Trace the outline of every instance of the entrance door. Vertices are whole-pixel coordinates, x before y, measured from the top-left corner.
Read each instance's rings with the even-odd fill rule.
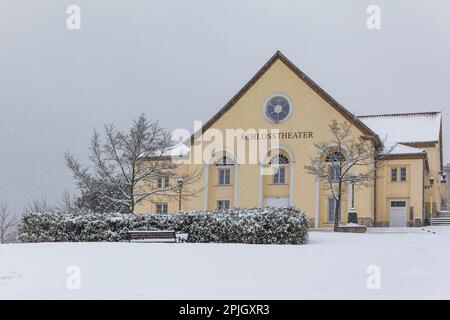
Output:
[[[392,227],[407,227],[407,208],[406,201],[402,200],[398,200],[394,201],[390,201],[390,219],[389,226]]]
[[[290,197],[266,197],[265,200],[265,206],[268,207],[287,207],[290,205],[289,198]]]

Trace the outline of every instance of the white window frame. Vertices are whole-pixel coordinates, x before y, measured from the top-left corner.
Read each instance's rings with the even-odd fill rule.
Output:
[[[169,187],[169,176],[167,175],[160,175],[162,176],[158,176],[157,185],[158,189],[164,189]]]
[[[284,165],[280,165],[277,169],[277,171],[273,174],[272,179],[272,183],[278,185],[282,185],[286,184],[286,166]]]
[[[282,123],[288,120],[290,117],[292,113],[293,109],[293,105],[292,101],[289,96],[283,93],[281,93],[277,92],[268,97],[264,102],[264,104],[262,106],[262,112],[266,120],[269,122],[276,124]],[[266,112],[266,106],[269,101],[270,100],[274,97],[277,97],[275,96],[280,96],[284,98],[288,101],[289,105],[289,112],[288,114],[283,120],[279,121],[275,121],[268,116]]]
[[[218,185],[224,186],[228,186],[231,185],[231,169],[227,167],[223,167],[218,169]],[[222,172],[224,172],[223,177],[223,182],[222,179]]]
[[[164,214],[168,213],[168,203],[166,202],[159,202],[157,203],[156,204],[156,210],[155,210],[157,214]],[[160,208],[162,210],[159,210],[159,206]]]
[[[231,204],[231,203],[230,199],[218,199],[217,202],[217,209],[221,210],[221,209],[225,210],[230,208]],[[225,207],[221,208],[220,203],[223,202],[228,203],[228,207],[227,208]]]
[[[399,181],[398,176],[398,167],[391,167],[390,170],[390,179],[391,183],[397,183]],[[394,177],[394,170],[395,172],[395,180]]]
[[[407,182],[408,175],[407,171],[407,167],[400,167],[400,182]],[[403,177],[403,173],[404,171],[404,175]]]

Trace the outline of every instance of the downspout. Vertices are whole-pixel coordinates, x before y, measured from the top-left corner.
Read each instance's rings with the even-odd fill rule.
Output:
[[[423,158],[423,176],[422,199],[422,224],[425,225],[426,221],[426,214],[425,209],[426,211],[425,193],[425,189],[426,185],[425,186],[426,180],[426,161],[424,156]]]
[[[376,226],[377,214],[377,173],[378,163],[378,159],[375,159],[374,182],[374,220],[373,224],[374,228]]]

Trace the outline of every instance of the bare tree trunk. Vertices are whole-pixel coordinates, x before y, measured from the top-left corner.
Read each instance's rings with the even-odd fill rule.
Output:
[[[334,232],[336,232],[338,231],[339,223],[339,212],[341,207],[342,191],[342,182],[339,182],[338,187],[337,203],[335,207],[334,220]]]

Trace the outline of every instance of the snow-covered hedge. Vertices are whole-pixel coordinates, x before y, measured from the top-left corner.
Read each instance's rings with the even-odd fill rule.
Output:
[[[188,233],[188,242],[212,242],[235,243],[270,244],[302,244],[308,242],[307,219],[303,213],[293,208],[258,208],[254,209],[233,209],[210,212],[203,212],[199,211],[173,214],[82,214],[49,212],[43,213],[28,213],[23,216],[18,230],[20,242],[59,242],[66,241],[70,242],[85,241],[118,241],[123,240],[127,230],[173,230],[184,233]]]
[[[183,222],[184,232],[189,233],[188,242],[211,242],[234,243],[263,244],[305,244],[308,240],[308,221],[303,213],[293,208],[256,208],[254,209],[232,209],[220,211],[216,211],[212,213],[206,212],[202,212],[187,214]]]

